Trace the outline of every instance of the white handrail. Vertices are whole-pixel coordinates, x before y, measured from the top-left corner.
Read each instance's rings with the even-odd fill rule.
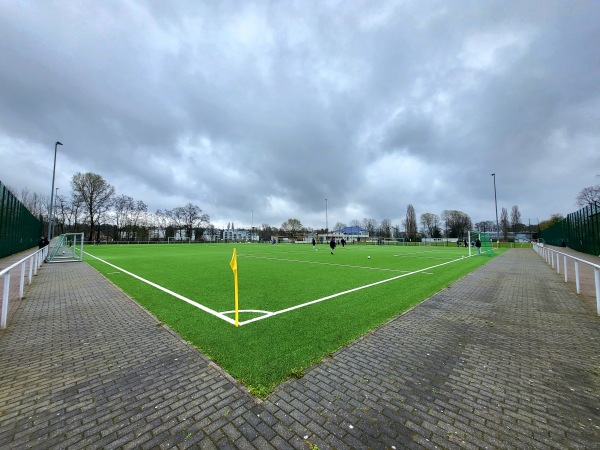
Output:
[[[566,283],[568,281],[567,264],[567,258],[572,259],[574,263],[575,281],[577,294],[581,293],[580,277],[579,268],[579,262],[591,266],[594,270],[594,278],[597,310],[597,314],[600,315],[600,265],[592,263],[583,259],[561,252],[539,244],[535,243],[532,248],[553,268],[555,268],[560,275],[560,256],[563,256],[564,279]]]
[[[48,246],[46,246],[29,255],[8,267],[0,271],[0,278],[4,278],[4,285],[2,297],[2,306],[0,318],[0,329],[6,328],[7,324],[10,286],[10,279],[11,271],[15,270],[20,267],[21,271],[20,274],[18,300],[23,297],[25,281],[26,264],[29,260],[28,284],[31,284],[32,280],[32,276],[37,274],[37,270],[42,264],[48,252]]]

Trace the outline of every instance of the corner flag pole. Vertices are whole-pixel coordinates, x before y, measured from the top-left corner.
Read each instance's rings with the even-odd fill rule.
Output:
[[[234,276],[234,281],[235,303],[235,326],[238,327],[239,325],[238,302],[238,280],[237,259],[236,248],[234,248],[232,258],[230,262],[230,266],[233,272]]]

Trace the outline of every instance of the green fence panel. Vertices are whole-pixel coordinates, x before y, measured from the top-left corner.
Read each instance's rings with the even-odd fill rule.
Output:
[[[594,203],[570,214],[562,221],[546,229],[540,231],[540,236],[547,244],[559,246],[564,244],[573,249],[587,254],[600,255],[600,204]]]
[[[43,231],[43,224],[41,220],[37,218],[0,182],[0,258],[8,256],[18,252],[23,251],[36,246]]]

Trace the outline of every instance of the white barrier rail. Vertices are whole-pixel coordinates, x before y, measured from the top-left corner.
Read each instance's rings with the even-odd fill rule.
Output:
[[[564,279],[566,283],[568,280],[568,263],[571,259],[573,262],[576,290],[577,294],[581,294],[581,287],[579,265],[581,263],[592,267],[594,271],[594,277],[596,300],[597,314],[600,315],[600,265],[595,264],[573,256],[547,247],[539,244],[534,244],[533,248],[552,268],[556,268],[557,273],[560,274],[561,265],[560,261],[562,256],[563,261],[562,268],[563,266]]]
[[[6,328],[7,324],[10,286],[11,271],[21,270],[20,275],[19,282],[18,300],[23,297],[25,281],[25,275],[28,271],[28,284],[31,284],[33,275],[37,275],[37,270],[42,264],[48,252],[48,246],[47,246],[13,264],[7,268],[0,271],[0,279],[3,278],[4,282],[2,298],[2,306],[0,318],[0,329]],[[29,262],[29,270],[26,271],[27,262]]]

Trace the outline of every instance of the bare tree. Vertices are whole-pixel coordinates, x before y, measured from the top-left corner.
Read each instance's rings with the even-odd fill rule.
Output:
[[[48,216],[49,206],[50,201],[48,197],[42,196],[37,193],[31,193],[27,188],[23,188],[21,192],[20,196],[18,197],[21,202],[33,215],[37,217],[42,216],[47,220]],[[14,191],[10,187],[6,187],[12,192],[16,195]]]
[[[113,214],[115,222],[115,231],[114,240],[121,240],[121,232],[124,225],[130,212],[133,208],[134,201],[132,197],[125,195],[119,195],[114,199],[113,206]]]
[[[576,198],[577,205],[581,207],[586,206],[591,203],[600,203],[600,185],[595,185],[582,189]]]
[[[287,233],[289,237],[296,237],[298,233],[300,233],[304,228],[300,220],[294,218],[290,218],[283,222],[280,228]]]
[[[478,231],[485,232],[489,232],[494,231],[495,227],[495,223],[492,221],[487,220],[489,221],[485,221],[479,222],[474,224],[474,229]]]
[[[392,236],[392,224],[390,219],[386,218],[381,221],[380,228],[382,237],[387,238],[393,237]]]
[[[460,238],[466,237],[466,232],[472,228],[471,218],[465,213],[461,211],[453,210],[444,210],[441,215],[442,219],[445,222],[447,234],[447,237]]]
[[[165,212],[173,222],[177,228],[185,230],[187,238],[192,238],[194,228],[198,228],[210,222],[210,217],[206,214],[202,214],[202,210],[198,206],[188,202],[186,206],[174,208],[172,211],[167,211]]]
[[[67,206],[65,212],[65,222],[69,229],[74,232],[78,232],[80,228],[80,224],[84,222],[84,205],[82,201],[77,199],[74,195],[74,193],[71,193],[72,197],[67,203]]]
[[[147,205],[142,201],[135,201],[132,197],[125,195],[120,195],[115,198],[113,212],[114,215],[116,228],[115,233],[115,239],[119,240],[124,232],[127,240],[139,238],[133,236],[134,232],[138,234],[138,223],[143,214],[147,212]]]
[[[378,225],[377,220],[368,218],[364,218],[362,224],[363,228],[367,231],[370,236],[374,236],[375,235],[375,231],[378,229]]]
[[[260,228],[260,230],[259,235],[261,240],[266,241],[270,241],[272,237],[273,236],[277,234],[278,230],[265,223],[263,223]]]
[[[425,233],[423,233],[429,237],[441,237],[440,226],[440,218],[438,215],[430,213],[425,213],[420,215],[420,221]]]
[[[336,222],[334,230],[336,231],[340,230],[344,228],[346,228],[346,224],[345,224],[341,222]]]
[[[89,240],[93,240],[95,228],[101,221],[111,206],[115,191],[114,187],[107,183],[100,175],[88,172],[84,173],[77,172],[73,177],[71,181],[71,185],[75,201],[85,205],[88,220],[90,225]]]
[[[513,232],[518,232],[521,225],[521,214],[517,205],[513,205],[511,211],[510,217],[511,225]]]
[[[159,239],[164,239],[172,236],[172,234],[168,234],[171,229],[169,228],[172,223],[167,211],[158,210],[154,213],[153,218],[155,229],[154,237],[158,240]],[[158,230],[163,230],[164,233],[162,233]]]
[[[504,240],[507,240],[508,236],[509,226],[508,212],[506,208],[503,207],[501,211],[500,222],[500,226],[503,236]]]
[[[58,234],[62,234],[65,232],[65,228],[67,220],[70,210],[70,203],[66,197],[62,195],[56,195],[54,207],[55,208],[54,221],[55,225],[58,230]]]
[[[136,201],[129,217],[128,218],[128,227],[131,233],[135,230],[139,230],[141,223],[146,216],[147,210],[147,205],[142,201]],[[148,233],[144,230],[146,235]]]
[[[418,230],[417,225],[417,220],[415,210],[412,204],[408,204],[407,208],[406,217],[403,224],[406,232],[407,237],[412,241],[416,240]]]

